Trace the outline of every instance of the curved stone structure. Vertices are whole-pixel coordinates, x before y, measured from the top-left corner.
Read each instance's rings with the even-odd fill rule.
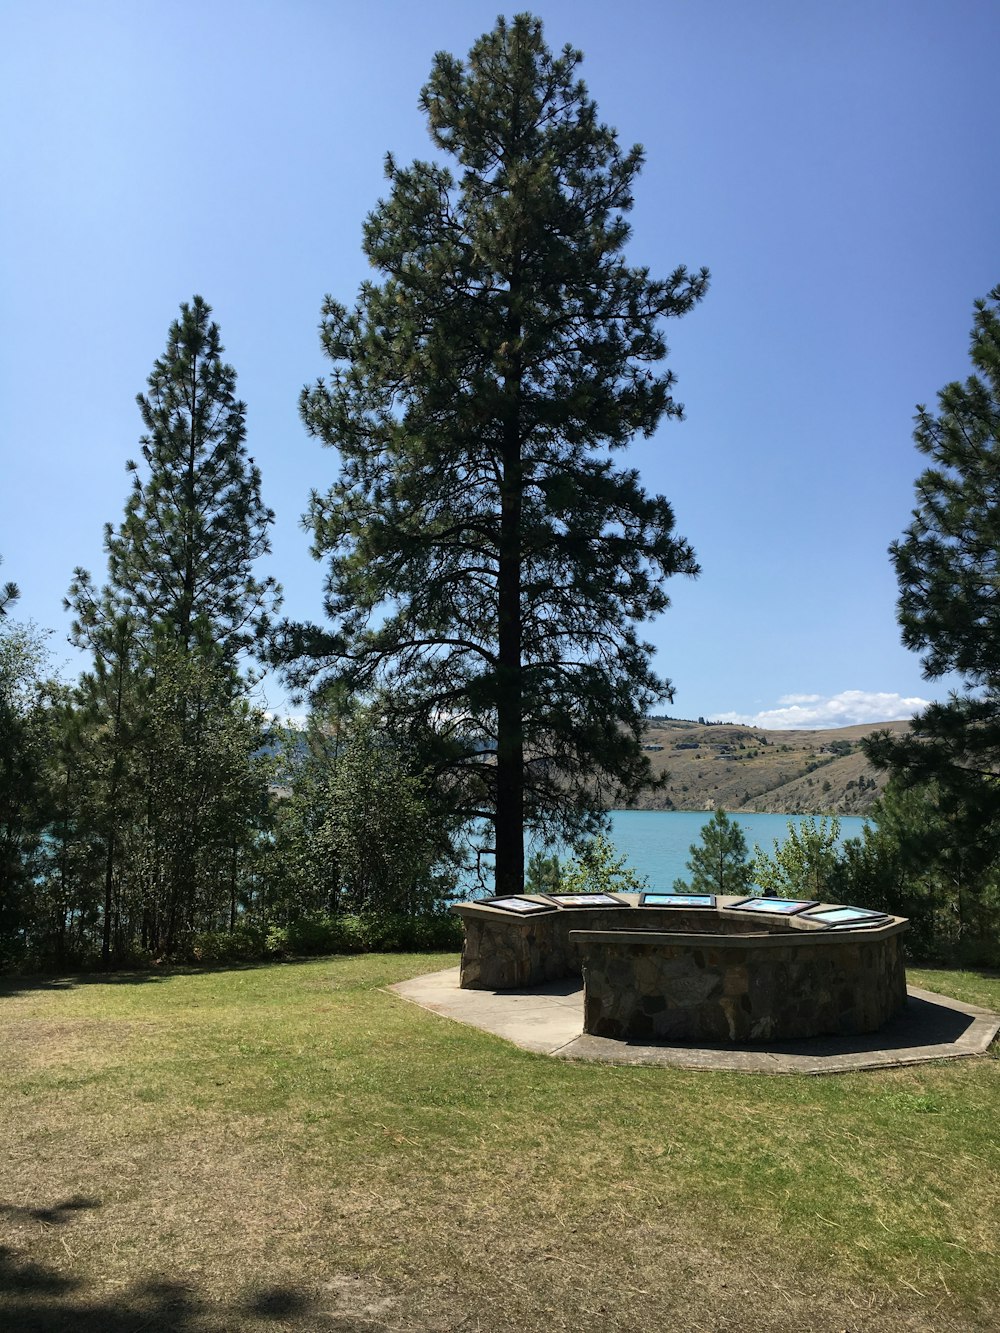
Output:
[[[523,917],[483,903],[458,904],[455,909],[464,919],[466,934],[461,973],[461,987],[499,990],[532,986],[582,973],[585,984],[585,1032],[612,1038],[696,1042],[733,1042],[875,1032],[906,1004],[906,985],[900,938],[909,923],[895,916],[865,927],[830,927],[801,914],[788,916],[736,910],[737,898],[718,898],[715,908],[642,907],[637,895],[621,895],[621,906],[564,907]]]

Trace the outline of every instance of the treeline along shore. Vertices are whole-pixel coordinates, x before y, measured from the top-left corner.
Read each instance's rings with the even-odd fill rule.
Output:
[[[666,782],[641,794],[631,809],[697,811],[721,807],[730,812],[792,814],[867,815],[885,785],[887,775],[874,769],[862,751],[861,740],[877,730],[905,734],[909,724],[903,721],[875,723],[825,730],[769,730],[739,723],[650,718],[642,743],[658,779],[666,774]]]

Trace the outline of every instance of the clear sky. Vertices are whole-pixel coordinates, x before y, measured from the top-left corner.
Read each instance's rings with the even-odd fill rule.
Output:
[[[702,306],[666,330],[687,416],[630,451],[649,488],[667,495],[704,568],[698,581],[671,581],[672,607],[646,633],[677,690],[674,716],[739,717],[774,725],[834,725],[906,715],[945,688],[922,681],[918,658],[902,649],[894,617],[896,587],[885,549],[907,524],[921,460],[911,442],[913,408],[967,372],[972,303],[1000,280],[1000,119],[995,112],[1000,4],[986,0],[537,0],[549,44],[581,47],[589,90],[625,145],[644,143],[648,162],[638,182],[629,258],[664,276],[679,263],[711,268],[713,285]],[[319,619],[322,576],[299,522],[310,488],[330,485],[337,456],[306,437],[296,410],[300,387],[326,371],[316,332],[324,292],[350,302],[367,271],[360,247],[362,219],[382,192],[385,151],[404,161],[433,152],[416,101],[437,49],[463,55],[500,12],[494,0],[281,0],[52,0],[3,6],[0,32],[0,580],[15,579],[24,593],[16,614],[51,629],[55,660],[76,671],[62,600],[77,564],[103,575],[102,525],[120,520],[142,424],[135,403],[181,302],[200,292],[213,307],[248,410],[249,444],[277,519],[268,569],[285,585],[287,615]],[[280,686],[269,683],[270,706],[285,707]]]

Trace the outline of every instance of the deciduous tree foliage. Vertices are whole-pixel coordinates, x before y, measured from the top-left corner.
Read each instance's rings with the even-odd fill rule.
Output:
[[[797,825],[789,820],[786,839],[780,843],[775,841],[772,855],[757,849],[752,860],[751,878],[767,895],[791,898],[811,898],[821,901],[831,901],[831,885],[836,882],[839,861],[838,850],[840,823],[836,817],[817,819],[809,815]]]
[[[289,791],[277,804],[267,895],[277,917],[287,921],[300,916],[343,912],[382,916],[420,916],[435,912],[454,890],[458,862],[452,840],[455,831],[448,810],[419,767],[419,756],[407,753],[387,735],[377,710],[358,709],[352,701],[329,699],[315,704],[303,733],[285,736],[285,781]]]
[[[938,413],[918,407],[914,437],[918,449],[932,461],[916,482],[917,503],[909,528],[889,549],[899,582],[898,614],[905,646],[921,653],[924,675],[933,681],[955,671],[963,678],[962,690],[933,705],[913,722],[910,734],[899,739],[880,733],[863,744],[872,761],[910,782],[936,781],[940,799],[967,808],[980,804],[989,818],[1000,812],[1000,428],[1000,287],[995,287],[986,299],[976,302],[970,353],[974,371],[965,381],[948,384],[938,394]]]
[[[668,500],[645,493],[636,471],[615,466],[612,453],[682,411],[674,396],[660,322],[688,312],[706,291],[707,273],[678,268],[663,281],[627,263],[623,253],[641,149],[622,150],[577,76],[579,52],[549,53],[538,20],[523,14],[479,39],[465,62],[442,52],[420,97],[434,145],[455,164],[386,162],[389,193],[365,221],[364,250],[380,279],[364,284],[353,309],[326,298],[321,340],[336,368],[301,397],[307,429],[340,452],[341,475],[329,492],[314,495],[309,513],[316,556],[330,558],[326,607],[336,626],[332,635],[302,626],[287,637],[296,682],[309,683],[324,665],[364,692],[381,688],[396,718],[423,744],[439,781],[450,784],[461,813],[494,826],[498,892],[522,890],[524,822],[572,837],[597,826],[603,801],[635,792],[651,775],[638,740],[648,707],[672,696],[635,627],[665,608],[664,578],[697,571],[692,549],[676,533]]]
[[[46,663],[44,637],[33,626],[6,621],[0,628],[0,958],[32,917],[42,835],[50,816],[50,794],[45,778],[48,733],[47,684],[43,674]]]

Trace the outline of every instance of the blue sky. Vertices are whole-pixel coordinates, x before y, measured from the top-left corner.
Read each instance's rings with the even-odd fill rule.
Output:
[[[920,458],[911,443],[912,413],[947,381],[967,375],[972,302],[1000,281],[1000,120],[994,107],[1000,8],[993,0],[680,0],[536,3],[551,47],[570,42],[584,51],[583,78],[624,144],[645,144],[628,256],[663,276],[680,263],[712,269],[712,287],[702,306],[666,330],[687,416],[630,451],[649,488],[667,494],[704,570],[697,581],[671,581],[672,608],[648,630],[660,668],[677,686],[674,716],[736,716],[776,725],[836,725],[905,715],[945,688],[922,680],[918,659],[900,647],[887,545],[907,525]],[[102,524],[120,520],[141,425],[135,402],[181,302],[200,292],[213,307],[248,410],[249,443],[277,518],[269,569],[285,586],[287,615],[318,619],[322,578],[299,522],[310,488],[330,485],[337,458],[305,435],[296,412],[299,388],[326,371],[316,332],[324,292],[349,302],[367,271],[360,247],[362,219],[382,192],[385,151],[403,161],[432,152],[416,99],[437,49],[464,55],[500,10],[477,0],[372,3],[53,0],[6,7],[0,32],[0,554],[23,593],[17,614],[51,630],[55,660],[77,670],[61,603],[76,565],[103,573]],[[268,683],[268,703],[285,707],[280,686]]]

